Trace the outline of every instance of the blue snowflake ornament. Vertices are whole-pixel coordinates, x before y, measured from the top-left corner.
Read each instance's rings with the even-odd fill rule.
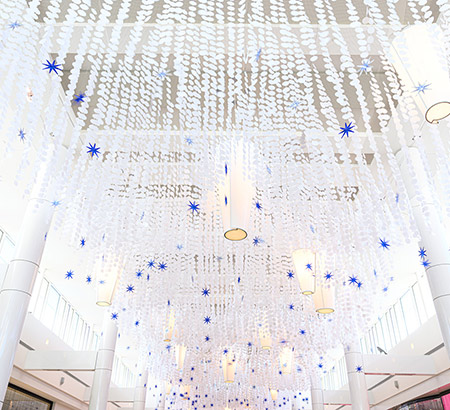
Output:
[[[15,21],[11,23],[10,22],[9,27],[10,29],[14,30],[22,25],[16,21]]]
[[[19,129],[19,131],[18,135],[21,141],[24,142],[26,133],[25,133],[23,129]]]
[[[356,66],[359,68],[359,74],[361,75],[362,73],[366,74],[370,72],[372,68],[371,63],[372,65],[373,60],[369,59],[366,59],[362,61],[361,65]]]
[[[73,279],[74,272],[72,270],[68,270],[70,271],[67,271],[65,275],[65,279]]]
[[[87,153],[91,155],[91,157],[94,157],[94,154],[98,159],[100,151],[100,147],[97,147],[95,142],[93,145],[90,142],[89,145],[85,147],[89,149],[88,150]]]
[[[55,72],[53,73],[59,74],[57,70],[62,71],[61,67],[61,64],[57,64],[55,59],[52,63],[48,60],[46,60],[46,63],[42,63],[44,66],[43,70],[48,70],[49,72],[50,73]]]
[[[83,100],[87,97],[86,96],[84,93],[78,93],[80,94],[75,94],[74,97],[73,102],[75,102],[76,104],[80,104],[85,101]]]
[[[379,242],[380,248],[386,249],[388,250],[390,246],[389,241],[385,239],[379,238]]]
[[[341,140],[344,136],[349,137],[349,133],[354,133],[353,128],[354,128],[354,124],[353,126],[351,121],[349,124],[345,123],[344,127],[340,127],[341,131],[340,130],[339,135],[341,135]]]
[[[431,89],[429,88],[431,84],[429,82],[428,84],[424,83],[423,84],[419,83],[414,89],[414,92],[419,93],[423,93],[428,90]]]
[[[194,201],[189,201],[188,207],[192,212],[193,215],[195,212],[199,213],[200,209],[200,205],[198,204]]]

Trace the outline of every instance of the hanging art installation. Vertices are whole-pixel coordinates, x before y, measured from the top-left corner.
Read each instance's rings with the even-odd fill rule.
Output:
[[[0,131],[0,162],[16,155],[20,158],[12,171],[28,196],[39,180],[39,194],[53,202],[55,213],[52,230],[83,252],[79,278],[67,267],[75,286],[95,286],[99,305],[107,306],[121,333],[130,337],[142,363],[165,390],[167,408],[268,408],[279,402],[295,402],[309,386],[311,373],[323,374],[328,349],[357,338],[367,328],[393,276],[391,254],[396,247],[417,240],[417,231],[395,154],[413,143],[418,147],[429,181],[446,201],[423,197],[418,183],[415,188],[426,214],[430,200],[450,215],[449,106],[450,7],[447,1],[345,0],[285,1],[277,0],[147,0],[59,1],[18,0],[3,6],[0,12]],[[427,155],[431,145],[436,155]],[[400,15],[399,2],[406,6]]]

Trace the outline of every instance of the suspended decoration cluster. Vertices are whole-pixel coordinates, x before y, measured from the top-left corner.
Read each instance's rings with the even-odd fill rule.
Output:
[[[416,197],[426,214],[431,202],[449,214],[449,125],[444,104],[430,111],[448,85],[450,38],[450,8],[446,0],[409,1],[401,14],[398,0],[329,0],[301,1],[103,0],[97,8],[91,0],[16,1],[3,5],[0,17],[0,128],[0,158],[20,157],[13,170],[27,197],[38,182],[40,194],[55,205],[54,230],[80,251],[80,267],[67,267],[66,278],[97,289],[98,304],[108,306],[121,334],[128,335],[154,378],[170,385],[165,404],[170,407],[269,408],[282,399],[302,405],[300,392],[308,388],[311,373],[323,374],[328,350],[358,337],[368,326],[393,276],[391,255],[399,246],[418,239],[410,205],[395,154],[413,143],[418,147],[428,181],[445,200],[425,198],[416,175],[411,171]],[[441,71],[436,77],[416,72],[409,48],[417,30],[434,38],[427,53]]]

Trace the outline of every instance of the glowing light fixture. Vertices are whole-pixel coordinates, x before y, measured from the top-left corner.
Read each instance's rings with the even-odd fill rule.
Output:
[[[293,349],[288,347],[284,347],[286,348],[283,348],[280,354],[280,365],[282,374],[286,375],[291,374],[292,369],[293,355]]]
[[[412,91],[415,102],[429,123],[437,123],[450,114],[450,86],[449,71],[446,59],[444,35],[438,24],[416,24],[405,27],[395,38],[391,47],[391,60],[399,76],[406,85],[406,89]]]
[[[270,334],[262,332],[261,331],[259,336],[261,345],[261,346],[263,350],[270,350],[272,346],[272,340]]]
[[[273,401],[276,401],[278,397],[278,390],[274,389],[270,389],[270,394]]]
[[[318,286],[316,293],[313,296],[313,300],[315,308],[317,313],[326,314],[333,313],[335,310],[335,305],[334,288],[329,285]]]
[[[165,389],[166,395],[169,395],[171,391],[172,387],[172,383],[166,381],[165,384]]]
[[[167,325],[164,332],[164,342],[170,342],[172,338],[174,329],[175,321],[175,314],[173,309],[171,308],[169,312],[169,315]]]
[[[177,345],[175,349],[176,351],[176,358],[177,368],[180,372],[183,369],[184,363],[187,347],[183,345]]]
[[[254,195],[254,189],[249,179],[246,178],[243,165],[244,161],[243,156],[243,143],[237,143],[234,160],[224,165],[225,183],[223,188],[220,192],[220,197],[225,238],[232,241],[239,241],[245,239],[248,235],[248,227],[252,202]]]
[[[190,385],[184,385],[180,386],[180,393],[182,396],[183,400],[189,400],[190,389]]]
[[[103,307],[111,306],[118,282],[119,275],[119,271],[121,271],[121,267],[109,256],[103,256],[96,264],[94,268],[96,275],[99,279],[96,284],[96,305]]]
[[[312,295],[315,291],[315,284],[316,262],[316,254],[312,251],[308,249],[300,249],[293,252],[292,256],[296,272],[297,278],[299,282],[302,293],[306,295]]]
[[[224,376],[225,383],[232,383],[234,382],[236,366],[236,362],[234,358],[231,357],[228,352],[224,357],[222,361],[223,374]]]

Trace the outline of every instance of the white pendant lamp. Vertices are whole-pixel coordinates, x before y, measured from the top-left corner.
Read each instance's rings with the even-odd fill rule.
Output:
[[[293,349],[288,347],[284,347],[286,348],[283,348],[280,354],[280,365],[282,374],[285,375],[291,374],[292,369],[293,353]]]
[[[112,277],[108,280],[103,281],[97,284],[96,293],[96,304],[99,306],[106,307],[111,305],[115,292],[117,285],[117,277],[115,278]]]
[[[234,358],[233,358],[228,354],[226,354],[223,359],[222,362],[223,373],[224,377],[225,383],[232,383],[234,382],[236,366],[236,362]]]
[[[300,285],[301,290],[304,295],[312,295],[315,291],[315,281],[316,265],[317,261],[316,254],[312,251],[308,249],[299,249],[294,251],[292,255],[293,260],[298,281]]]
[[[165,384],[165,389],[166,395],[169,395],[171,391],[172,387],[172,383],[166,381]]]
[[[270,394],[273,401],[276,401],[278,397],[278,390],[274,389],[270,389]]]
[[[177,370],[181,371],[183,369],[184,363],[187,347],[183,345],[177,345],[175,348],[176,357],[177,369]]]
[[[450,89],[449,68],[447,64],[444,42],[444,34],[437,24],[424,23],[407,26],[395,37],[390,50],[392,64],[405,85],[407,92],[411,92],[417,105],[427,121],[431,123],[437,123],[450,114]]]
[[[245,145],[245,150],[243,141],[239,141],[233,149],[233,159],[224,165],[224,171],[225,183],[222,189],[219,191],[225,238],[232,241],[239,241],[245,239],[248,234],[248,227],[252,203],[254,196],[254,189],[251,183],[245,175],[244,169],[245,169],[244,151],[251,151],[251,146]]]
[[[272,340],[270,334],[266,332],[260,332],[259,338],[260,340],[261,346],[263,350],[270,350],[272,346]]]
[[[190,386],[188,385],[184,385],[180,386],[180,393],[182,396],[183,400],[188,400],[189,398],[190,390]]]
[[[316,312],[323,314],[327,314],[335,312],[335,301],[334,288],[330,285],[321,285],[323,286],[318,286],[316,292],[313,296],[313,300]]]
[[[99,306],[106,307],[111,305],[118,282],[119,274],[123,266],[108,253],[97,260],[94,269],[96,281],[96,304]]]
[[[175,321],[175,314],[173,309],[171,308],[169,312],[169,316],[167,321],[167,325],[165,329],[164,330],[164,342],[170,342],[172,338],[174,329]]]

